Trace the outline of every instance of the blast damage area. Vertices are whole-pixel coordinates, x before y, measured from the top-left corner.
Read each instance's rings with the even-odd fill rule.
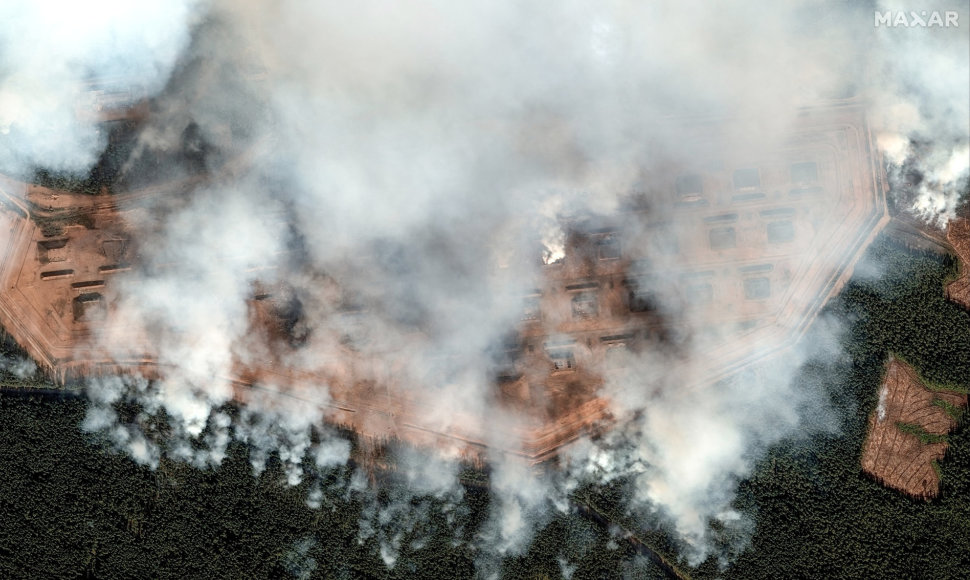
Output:
[[[515,435],[499,450],[541,463],[581,436],[610,423],[610,398],[624,395],[603,387],[613,378],[638,374],[648,352],[662,352],[680,368],[668,370],[686,379],[683,389],[707,388],[755,362],[793,346],[828,299],[846,282],[863,250],[887,222],[886,181],[861,104],[851,99],[803,110],[781,147],[756,158],[733,149],[726,135],[744,120],[708,119],[683,121],[681,135],[701,160],[693,168],[645,168],[639,189],[626,195],[621,213],[560,215],[561,247],[544,250],[537,237],[534,261],[546,257],[521,301],[521,316],[502,341],[475,352],[440,352],[441,375],[416,378],[408,372],[408,345],[385,343],[371,321],[406,311],[381,312],[382,304],[344,291],[337,276],[300,270],[300,256],[288,256],[259,272],[249,296],[243,337],[233,349],[249,353],[232,364],[232,375],[210,378],[231,385],[233,397],[243,402],[255,396],[291,396],[293,384],[323,384],[329,388],[329,400],[306,402],[324,407],[326,420],[379,440],[394,438],[445,448],[465,458],[482,459],[488,430],[509,428]],[[187,190],[199,184],[188,180],[114,195],[80,195],[5,179],[0,184],[0,246],[7,248],[0,266],[0,322],[40,365],[61,381],[101,374],[133,374],[156,380],[175,370],[179,361],[157,359],[150,324],[134,327],[124,311],[125,278],[141,268],[139,246],[151,241],[153,200],[168,190]],[[480,417],[427,418],[422,410],[429,399],[442,396],[462,379],[447,376],[449,357],[478,356],[488,361],[495,402],[522,419],[511,426],[492,424]],[[307,276],[332,300],[325,306],[332,336],[324,341],[306,321],[309,305],[289,279]],[[436,327],[416,311],[402,324],[411,330],[408,341],[420,345]],[[691,342],[704,345],[703,356],[677,351],[689,333]],[[967,273],[950,287],[955,299],[966,294]],[[345,269],[352,274],[355,260],[381,260],[381,255],[349,258]],[[966,249],[965,233],[952,244]],[[388,263],[407,264],[399,255]]]

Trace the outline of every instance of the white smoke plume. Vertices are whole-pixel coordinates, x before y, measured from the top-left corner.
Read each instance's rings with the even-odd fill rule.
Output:
[[[104,137],[91,119],[104,95],[124,89],[132,99],[151,95],[163,86],[189,39],[192,20],[198,14],[195,0],[151,0],[135,3],[113,0],[76,3],[53,0],[13,0],[0,6],[0,131],[0,163],[6,173],[20,173],[34,167],[73,172],[88,170],[104,146]]]
[[[34,377],[37,371],[37,365],[33,360],[24,357],[12,356],[0,354],[0,371],[7,372],[20,379],[24,379]]]
[[[0,165],[12,173],[37,165],[71,171],[89,167],[103,144],[97,124],[76,112],[90,78],[120,78],[157,99],[127,168],[131,173],[155,159],[172,176],[187,172],[187,157],[214,176],[204,185],[139,202],[139,269],[122,279],[116,325],[135,340],[105,342],[119,361],[157,352],[163,377],[91,380],[91,407],[83,428],[103,432],[141,464],[156,465],[162,452],[202,467],[220,465],[231,436],[249,443],[255,473],[276,452],[291,485],[301,482],[308,461],[319,469],[348,461],[351,444],[324,428],[324,408],[340,382],[321,378],[321,368],[341,374],[340,346],[348,343],[392,369],[371,383],[390,378],[410,386],[428,424],[436,428],[483,427],[489,446],[514,449],[522,415],[496,404],[486,352],[517,324],[546,247],[546,261],[555,261],[565,237],[555,220],[562,214],[616,212],[620,197],[638,187],[644,170],[668,163],[689,168],[694,158],[670,119],[713,115],[751,119],[743,133],[727,137],[740,148],[770,151],[788,131],[800,107],[854,89],[872,103],[883,149],[902,164],[917,141],[934,144],[920,162],[927,188],[914,207],[940,217],[952,213],[950,186],[966,174],[966,68],[965,31],[875,29],[870,6],[834,2],[570,2],[540,7],[503,1],[393,3],[375,0],[343,4],[288,0],[276,2],[228,1],[85,4],[68,18],[41,2],[4,3],[0,33]],[[569,452],[563,474],[541,474],[512,457],[491,453],[494,512],[480,540],[498,555],[522,551],[534,532],[581,482],[631,476],[643,485],[632,509],[662,513],[686,539],[695,563],[710,551],[709,520],[745,527],[730,507],[736,483],[748,473],[764,446],[797,432],[832,428],[819,393],[791,382],[800,363],[819,353],[802,346],[783,361],[704,391],[679,389],[693,378],[666,353],[646,353],[606,386],[619,426],[600,440],[580,442]],[[301,346],[280,356],[249,336],[247,321],[254,287],[272,286],[296,314],[290,334]],[[397,496],[366,510],[360,538],[378,537],[386,564],[394,565],[404,537],[427,515]],[[417,495],[461,502],[455,449],[441,449],[432,461],[404,457],[400,469]],[[263,379],[234,420],[223,409],[233,396],[233,368],[268,364],[314,377],[293,384]],[[141,427],[163,412],[173,425],[167,442],[157,442]],[[128,397],[140,403],[143,415],[122,425],[112,406]],[[50,30],[51,42],[18,43],[14,30]],[[703,352],[704,341],[688,330],[676,342],[682,352]],[[676,316],[679,297],[667,296],[660,310]],[[321,506],[320,492],[311,492],[307,504]]]
[[[312,538],[305,538],[295,542],[291,551],[287,553],[284,559],[284,566],[289,573],[295,578],[299,580],[309,580],[317,567],[317,561],[308,553],[313,549],[317,542]]]
[[[630,414],[620,419],[621,426],[600,439],[570,449],[567,489],[583,481],[611,481],[622,476],[634,480],[639,507],[650,506],[672,520],[684,540],[687,559],[694,565],[705,559],[710,542],[708,523],[712,517],[728,528],[746,530],[751,525],[730,507],[736,483],[749,472],[766,447],[784,437],[838,430],[835,411],[818,388],[795,381],[795,372],[809,360],[836,366],[846,355],[840,351],[842,323],[830,317],[817,320],[818,329],[811,344],[802,343],[787,354],[784,360],[775,359],[703,390],[684,389],[681,377],[666,372],[672,365],[645,358],[637,360],[628,371],[635,379],[614,380],[609,388],[644,390],[649,387],[655,393],[647,403],[630,399],[636,395],[629,393],[616,394]]]
[[[878,142],[891,166],[890,177],[902,208],[941,228],[954,217],[970,177],[970,88],[966,80],[970,77],[970,12],[966,2],[924,1],[917,6],[903,0],[881,0],[876,8],[879,13],[904,14],[913,26],[877,27],[870,57],[873,61],[869,92],[874,103],[872,119],[878,134]],[[956,14],[956,26],[922,26],[910,15],[917,7],[928,23],[932,15]]]

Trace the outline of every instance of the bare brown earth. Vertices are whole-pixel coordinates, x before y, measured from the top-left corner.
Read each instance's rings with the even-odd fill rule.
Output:
[[[924,386],[914,369],[893,357],[888,364],[884,380],[880,388],[879,405],[870,418],[870,428],[863,450],[861,462],[863,470],[885,485],[917,498],[928,499],[938,496],[940,489],[940,479],[934,463],[944,457],[947,447],[946,441],[932,442],[922,441],[919,435],[907,430],[907,426],[916,426],[930,436],[943,437],[956,426],[955,420],[935,401],[940,400],[961,408],[967,406],[967,396],[962,394],[931,391]]]
[[[946,287],[946,295],[948,299],[958,304],[964,308],[970,310],[970,217],[963,217],[949,223],[947,230],[947,239],[960,259],[960,276]]]
[[[933,463],[945,456],[946,442],[923,442],[918,435],[899,429],[899,424],[920,426],[928,435],[944,436],[955,426],[954,422],[941,406],[932,403],[938,399],[962,408],[967,406],[967,395],[929,391],[922,383],[913,369],[896,359],[891,359],[887,366],[886,377],[880,389],[880,405],[870,419],[870,430],[863,450],[862,463],[863,470],[888,486],[914,497],[926,499],[939,495],[940,480]],[[959,276],[945,287],[946,298],[970,310],[970,217],[964,216],[950,221],[944,235],[910,218],[906,220],[896,215],[893,225],[893,234],[912,232],[911,240],[920,236],[948,251],[952,250],[959,259]]]
[[[485,417],[429,417],[426,411],[448,386],[446,379],[428,378],[441,383],[415,390],[404,349],[357,349],[339,337],[318,352],[295,351],[282,335],[278,300],[286,283],[268,271],[265,289],[253,289],[244,349],[250,355],[219,378],[238,400],[285,396],[324,408],[326,419],[375,439],[400,438],[475,458],[489,440],[506,451],[538,463],[611,418],[611,395],[603,386],[622,382],[638,401],[649,400],[648,384],[623,351],[648,352],[667,345],[669,336],[689,332],[703,357],[689,353],[666,360],[665,374],[679,377],[679,389],[707,386],[796,343],[825,303],[851,275],[856,260],[889,219],[885,201],[885,183],[861,105],[851,100],[804,111],[782,146],[755,155],[731,146],[731,135],[743,132],[745,121],[698,121],[683,128],[683,139],[698,151],[697,166],[707,168],[682,188],[681,170],[673,166],[644,176],[643,199],[616,215],[568,220],[564,261],[541,268],[524,299],[523,315],[494,384],[496,399],[521,419],[513,426],[495,426]],[[105,373],[128,373],[160,379],[177,370],[160,365],[147,329],[121,311],[121,281],[138,269],[138,245],[158,223],[144,209],[163,188],[187,189],[197,184],[186,182],[114,196],[79,196],[0,178],[0,323],[40,364],[58,378]],[[638,302],[635,296],[643,288],[666,292],[663,301],[676,313],[673,320]],[[509,432],[504,443],[496,444],[495,431]]]

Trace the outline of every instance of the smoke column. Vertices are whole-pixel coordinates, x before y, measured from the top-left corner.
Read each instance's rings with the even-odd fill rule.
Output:
[[[162,173],[172,179],[189,172],[186,160],[172,153],[194,143],[192,163],[203,163],[215,177],[199,187],[154,198],[139,229],[142,268],[124,279],[116,326],[144,339],[112,354],[120,361],[151,348],[168,371],[158,383],[134,377],[92,380],[86,429],[105,432],[137,461],[155,466],[163,452],[206,468],[220,464],[231,436],[251,444],[254,471],[261,471],[270,453],[280,453],[291,485],[301,481],[304,456],[321,468],[348,461],[350,444],[323,428],[323,410],[334,384],[263,384],[235,422],[218,409],[232,398],[231,368],[280,356],[247,339],[247,302],[256,286],[285,283],[299,312],[300,347],[276,363],[311,372],[333,357],[350,324],[335,305],[349,295],[368,307],[352,323],[362,351],[394,364],[436,426],[488,423],[495,447],[514,447],[507,434],[522,418],[496,405],[483,353],[521,319],[521,299],[541,264],[532,257],[536,237],[545,240],[547,261],[562,251],[558,217],[579,212],[613,213],[647,168],[670,163],[690,168],[694,153],[683,146],[668,119],[704,115],[752,118],[748,133],[735,138],[738,147],[769,151],[791,125],[798,107],[851,91],[871,101],[884,152],[901,167],[924,144],[918,163],[925,177],[912,206],[933,221],[952,215],[958,184],[967,176],[967,22],[958,29],[875,29],[872,12],[912,6],[868,6],[837,2],[570,2],[539,8],[512,2],[338,2],[165,1],[70,7],[51,2],[6,2],[0,9],[0,161],[6,173],[24,173],[37,166],[83,172],[105,145],[97,127],[75,113],[90,79],[119,78],[154,97],[153,111],[126,169],[135,175],[145,160],[163,159]],[[664,515],[689,544],[692,561],[701,561],[711,548],[706,525],[712,519],[747,529],[730,507],[735,488],[767,445],[797,431],[831,429],[820,395],[791,382],[800,363],[812,356],[838,361],[838,323],[821,321],[831,327],[832,344],[799,348],[785,360],[701,394],[675,388],[686,381],[664,353],[646,353],[625,377],[606,386],[619,427],[598,441],[582,441],[570,450],[562,473],[542,476],[500,453],[491,455],[494,514],[482,541],[497,555],[525,549],[533,531],[583,481],[635,476],[642,492],[630,510]],[[462,501],[455,459],[444,449],[431,459],[404,457],[400,468],[417,494]],[[126,396],[142,402],[146,417],[165,411],[173,423],[172,440],[161,442],[118,420],[111,406]],[[422,517],[399,497],[386,514],[375,508],[361,524],[362,536],[379,534],[386,563],[394,565],[397,533],[379,523]],[[41,30],[47,41],[24,42],[23,30]],[[678,348],[697,355],[704,347],[687,338]],[[202,451],[190,442],[206,434]]]
[[[882,27],[877,30],[870,58],[874,59],[870,93],[874,102],[873,121],[879,133],[879,144],[891,165],[890,175],[901,205],[927,221],[941,227],[954,217],[961,196],[966,194],[970,169],[970,87],[966,81],[970,74],[970,38],[967,3],[933,2],[919,5],[920,13],[943,15],[956,12],[958,27]],[[879,11],[908,15],[915,7],[898,0],[879,2]]]

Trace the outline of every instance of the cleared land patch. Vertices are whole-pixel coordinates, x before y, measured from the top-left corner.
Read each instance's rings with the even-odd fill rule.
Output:
[[[862,469],[887,486],[917,498],[928,499],[938,496],[940,489],[940,477],[936,462],[944,456],[947,447],[946,436],[956,425],[958,416],[967,405],[967,394],[931,390],[925,386],[913,368],[894,357],[889,361],[884,380],[880,388],[879,404],[869,420],[869,433],[863,448]]]

